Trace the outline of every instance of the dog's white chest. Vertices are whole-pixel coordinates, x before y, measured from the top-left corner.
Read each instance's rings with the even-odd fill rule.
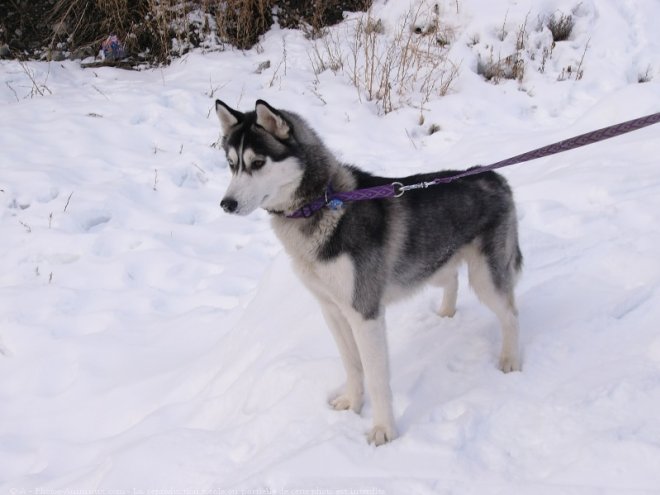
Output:
[[[323,244],[327,240],[330,229],[318,229],[311,235],[304,234],[295,223],[273,219],[273,228],[293,262],[297,274],[306,287],[318,297],[329,299],[338,304],[350,304],[352,300],[354,283],[354,267],[349,255],[343,255],[328,261],[319,260],[319,251]]]

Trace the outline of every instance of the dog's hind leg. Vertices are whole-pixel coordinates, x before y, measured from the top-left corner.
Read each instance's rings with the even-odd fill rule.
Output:
[[[519,328],[517,312],[515,305],[513,293],[505,295],[500,295],[497,302],[493,305],[489,305],[499,318],[502,329],[502,348],[499,360],[499,369],[505,373],[521,370],[521,366],[519,346]]]
[[[395,439],[397,435],[392,406],[392,395],[390,386],[389,358],[386,338],[384,317],[380,315],[373,318],[367,318],[352,309],[347,311],[347,316],[353,330],[353,334],[359,351],[364,371],[366,383],[373,409],[373,427],[368,434],[368,441],[378,446]]]
[[[359,414],[363,404],[364,387],[363,382],[363,370],[358,349],[349,323],[335,304],[327,300],[321,300],[321,309],[327,324],[331,330],[338,347],[347,376],[346,386],[343,393],[333,397],[329,400],[329,404],[336,410],[345,410],[350,409]]]
[[[513,290],[515,272],[504,274],[505,279],[500,281],[499,287],[494,281],[496,277],[493,273],[495,269],[480,249],[475,246],[466,258],[468,262],[468,271],[470,284],[481,301],[494,312],[499,320],[502,330],[502,347],[499,362],[499,367],[504,373],[521,370],[518,339],[519,333],[518,319]],[[502,271],[496,275],[503,278]]]

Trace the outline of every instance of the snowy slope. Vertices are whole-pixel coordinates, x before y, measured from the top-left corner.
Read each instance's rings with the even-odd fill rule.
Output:
[[[478,51],[498,42],[503,22],[511,34],[497,48],[506,51],[523,19],[577,7],[572,1],[460,1],[441,4],[456,33],[450,54],[462,69],[453,91],[424,105],[425,126],[419,126],[419,108],[404,107],[386,115],[358,94],[347,76],[326,71],[316,78],[310,67],[311,42],[295,31],[272,29],[257,50],[191,54],[165,69],[135,72],[106,69],[82,70],[75,63],[28,63],[45,96],[30,96],[34,85],[17,62],[0,62],[0,493],[53,493],[57,490],[213,490],[214,494],[259,488],[263,492],[363,489],[363,493],[530,494],[660,493],[660,260],[660,127],[652,127],[603,143],[505,170],[518,202],[525,267],[518,291],[524,359],[524,372],[504,375],[494,368],[500,335],[494,317],[476,301],[462,275],[458,312],[452,321],[435,316],[440,294],[432,289],[387,310],[395,408],[401,439],[376,449],[365,441],[371,410],[367,402],[363,416],[331,411],[324,401],[344,380],[338,353],[313,299],[296,280],[263,211],[244,218],[223,215],[217,205],[229,180],[225,159],[212,145],[220,130],[212,109],[214,97],[246,110],[259,98],[303,114],[341,158],[380,174],[397,175],[490,162],[605,125],[660,111],[660,5],[656,0],[580,2],[573,38],[558,45],[544,75],[530,58],[524,80],[489,84],[476,74]],[[377,4],[374,13],[393,26],[407,6],[393,1]],[[578,62],[589,39],[582,80],[556,81],[563,68]],[[649,67],[656,79],[640,85],[636,78]],[[260,74],[253,73],[265,59],[272,65]],[[425,133],[431,122],[440,126],[440,133]],[[480,44],[468,46],[476,33]]]

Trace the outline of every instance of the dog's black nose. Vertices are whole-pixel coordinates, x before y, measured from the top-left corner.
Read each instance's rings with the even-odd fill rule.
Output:
[[[236,211],[238,205],[237,201],[231,198],[226,198],[222,200],[220,204],[224,211],[228,213],[232,213]]]

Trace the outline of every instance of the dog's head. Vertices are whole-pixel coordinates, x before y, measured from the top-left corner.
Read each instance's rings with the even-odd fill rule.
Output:
[[[254,111],[243,113],[231,108],[220,100],[216,100],[215,106],[221,125],[223,134],[222,145],[233,176],[220,205],[226,212],[246,215],[260,207],[271,210],[285,211],[293,202],[293,197],[301,182],[303,175],[303,165],[296,155],[298,144],[293,128],[295,116],[275,109],[264,101],[257,100]]]

